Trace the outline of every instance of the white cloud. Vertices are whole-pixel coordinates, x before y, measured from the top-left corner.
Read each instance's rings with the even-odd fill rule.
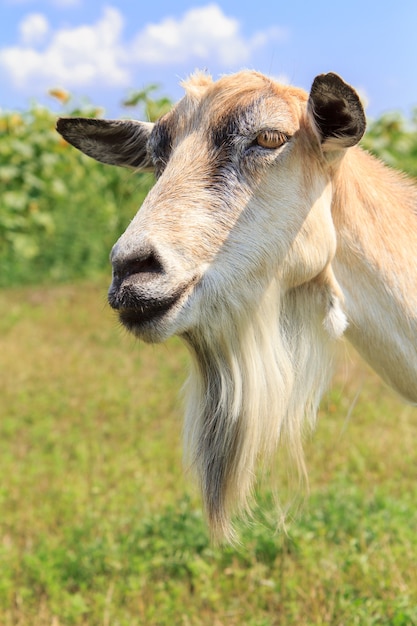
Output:
[[[81,4],[81,0],[51,0],[51,4],[55,6],[65,8],[63,7],[77,6]]]
[[[211,60],[227,66],[245,63],[249,60],[253,51],[257,48],[264,45],[270,40],[282,36],[282,32],[278,29],[270,29],[261,33],[257,33],[249,39],[245,39],[240,31],[240,25],[237,19],[226,16],[218,5],[213,4],[207,6],[191,9],[179,19],[168,17],[158,24],[148,24],[136,37],[132,46],[132,55],[135,60],[149,64],[177,64],[192,59],[197,62]]]
[[[49,24],[46,18],[42,14],[34,13],[25,17],[19,26],[20,37],[23,44],[30,45],[35,45],[43,42],[49,30]]]
[[[8,74],[15,86],[25,90],[44,89],[58,84],[68,88],[92,86],[113,86],[126,87],[133,82],[133,71],[138,67],[190,63],[194,67],[199,64],[219,65],[226,70],[248,63],[254,51],[273,40],[282,40],[283,32],[277,28],[270,28],[246,38],[242,33],[239,21],[232,17],[226,16],[217,4],[209,4],[202,7],[190,9],[179,18],[168,17],[156,24],[148,24],[129,41],[123,41],[124,18],[117,8],[108,7],[103,10],[102,15],[95,23],[53,30],[44,15],[36,13],[25,16],[19,27],[19,40],[16,46],[0,48],[0,70]],[[62,5],[72,3],[77,0],[50,0]]]
[[[123,19],[119,11],[113,8],[105,8],[102,18],[92,25],[58,29],[49,36],[48,44],[43,47],[35,46],[28,27],[36,22],[33,18],[26,18],[20,26],[21,38],[19,45],[0,50],[0,65],[11,77],[14,84],[21,88],[34,84],[49,87],[57,83],[70,87],[84,86],[96,83],[103,85],[118,85],[125,86],[129,84],[130,74],[125,65],[125,52],[120,43],[120,38],[123,27]],[[47,20],[38,14],[36,20],[39,35],[48,33]]]

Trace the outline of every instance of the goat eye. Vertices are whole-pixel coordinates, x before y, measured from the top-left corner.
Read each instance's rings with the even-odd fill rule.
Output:
[[[288,136],[282,132],[273,130],[264,130],[257,135],[255,142],[258,146],[268,149],[276,149],[280,147],[288,141]]]

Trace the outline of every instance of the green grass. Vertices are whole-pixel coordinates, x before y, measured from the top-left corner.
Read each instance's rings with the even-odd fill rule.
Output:
[[[156,347],[138,343],[119,328],[105,301],[105,281],[52,288],[28,288],[0,291],[0,624],[26,626],[159,626],[379,625],[408,626],[417,623],[417,452],[417,410],[401,403],[348,351],[343,359],[332,390],[324,400],[317,430],[306,448],[310,477],[310,493],[306,505],[290,526],[288,536],[275,532],[274,501],[266,489],[260,492],[253,522],[240,525],[241,546],[213,548],[209,541],[198,498],[189,476],[183,473],[181,457],[182,406],[179,392],[187,371],[187,354],[177,339]]]

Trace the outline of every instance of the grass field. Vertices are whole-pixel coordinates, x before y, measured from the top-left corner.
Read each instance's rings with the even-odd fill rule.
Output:
[[[198,498],[189,476],[183,474],[181,455],[182,406],[179,391],[187,373],[187,354],[177,339],[156,347],[138,343],[122,331],[106,305],[106,285],[104,281],[51,288],[30,288],[0,291],[0,625],[39,626],[168,626],[385,625],[402,626],[417,625],[417,409],[401,403],[347,350],[342,358],[332,391],[324,399],[317,430],[305,447],[310,475],[310,494],[304,508],[290,526],[288,537],[275,531],[273,499],[266,489],[260,492],[254,522],[240,525],[241,546],[213,548],[209,542]]]

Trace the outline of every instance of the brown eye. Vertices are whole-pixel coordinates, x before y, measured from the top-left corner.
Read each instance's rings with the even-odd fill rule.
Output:
[[[263,148],[270,149],[275,149],[280,147],[288,141],[288,136],[283,133],[279,131],[271,130],[264,130],[257,135],[256,140],[256,144]]]

